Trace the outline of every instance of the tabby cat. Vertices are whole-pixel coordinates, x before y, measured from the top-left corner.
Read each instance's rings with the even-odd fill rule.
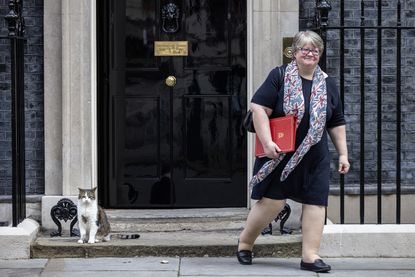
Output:
[[[79,226],[80,236],[78,243],[86,243],[84,242],[93,243],[103,241],[110,241],[110,225],[105,212],[98,204],[96,198],[96,187],[90,189],[84,189],[78,188],[79,190],[77,210]]]

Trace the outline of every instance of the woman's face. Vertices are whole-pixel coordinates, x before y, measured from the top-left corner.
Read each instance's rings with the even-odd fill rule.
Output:
[[[307,43],[299,49],[297,49],[294,55],[298,65],[301,67],[309,68],[313,68],[316,67],[319,61],[320,57],[320,53],[319,49],[312,44],[311,43]]]

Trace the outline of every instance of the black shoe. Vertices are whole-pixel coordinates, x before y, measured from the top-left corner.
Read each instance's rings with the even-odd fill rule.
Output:
[[[245,265],[251,265],[252,263],[252,251],[248,250],[239,250],[241,251],[237,251],[236,255],[238,260],[240,264]]]
[[[331,266],[326,264],[323,260],[319,259],[318,259],[311,263],[306,263],[302,261],[301,262],[301,269],[315,272],[320,273],[328,272],[331,270]]]

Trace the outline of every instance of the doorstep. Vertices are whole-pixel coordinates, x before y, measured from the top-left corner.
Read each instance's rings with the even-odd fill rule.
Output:
[[[31,258],[67,258],[116,257],[162,256],[211,257],[235,256],[237,241],[241,230],[228,231],[179,231],[157,232],[145,232],[139,233],[140,237],[136,239],[121,239],[123,233],[113,233],[111,237],[111,241],[92,244],[77,244],[78,237],[59,237],[51,238],[46,234],[38,237],[31,247]],[[299,257],[301,253],[301,235],[295,234],[293,235],[270,235],[260,236],[257,241],[254,248],[254,254],[258,256],[293,257]]]

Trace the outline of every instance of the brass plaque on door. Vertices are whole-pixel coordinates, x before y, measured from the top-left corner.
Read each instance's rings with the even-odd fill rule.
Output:
[[[294,52],[292,48],[293,37],[284,37],[283,40],[283,62],[284,64],[288,63],[292,61],[293,53]]]
[[[157,56],[188,56],[188,41],[155,41],[154,44],[154,55]]]

